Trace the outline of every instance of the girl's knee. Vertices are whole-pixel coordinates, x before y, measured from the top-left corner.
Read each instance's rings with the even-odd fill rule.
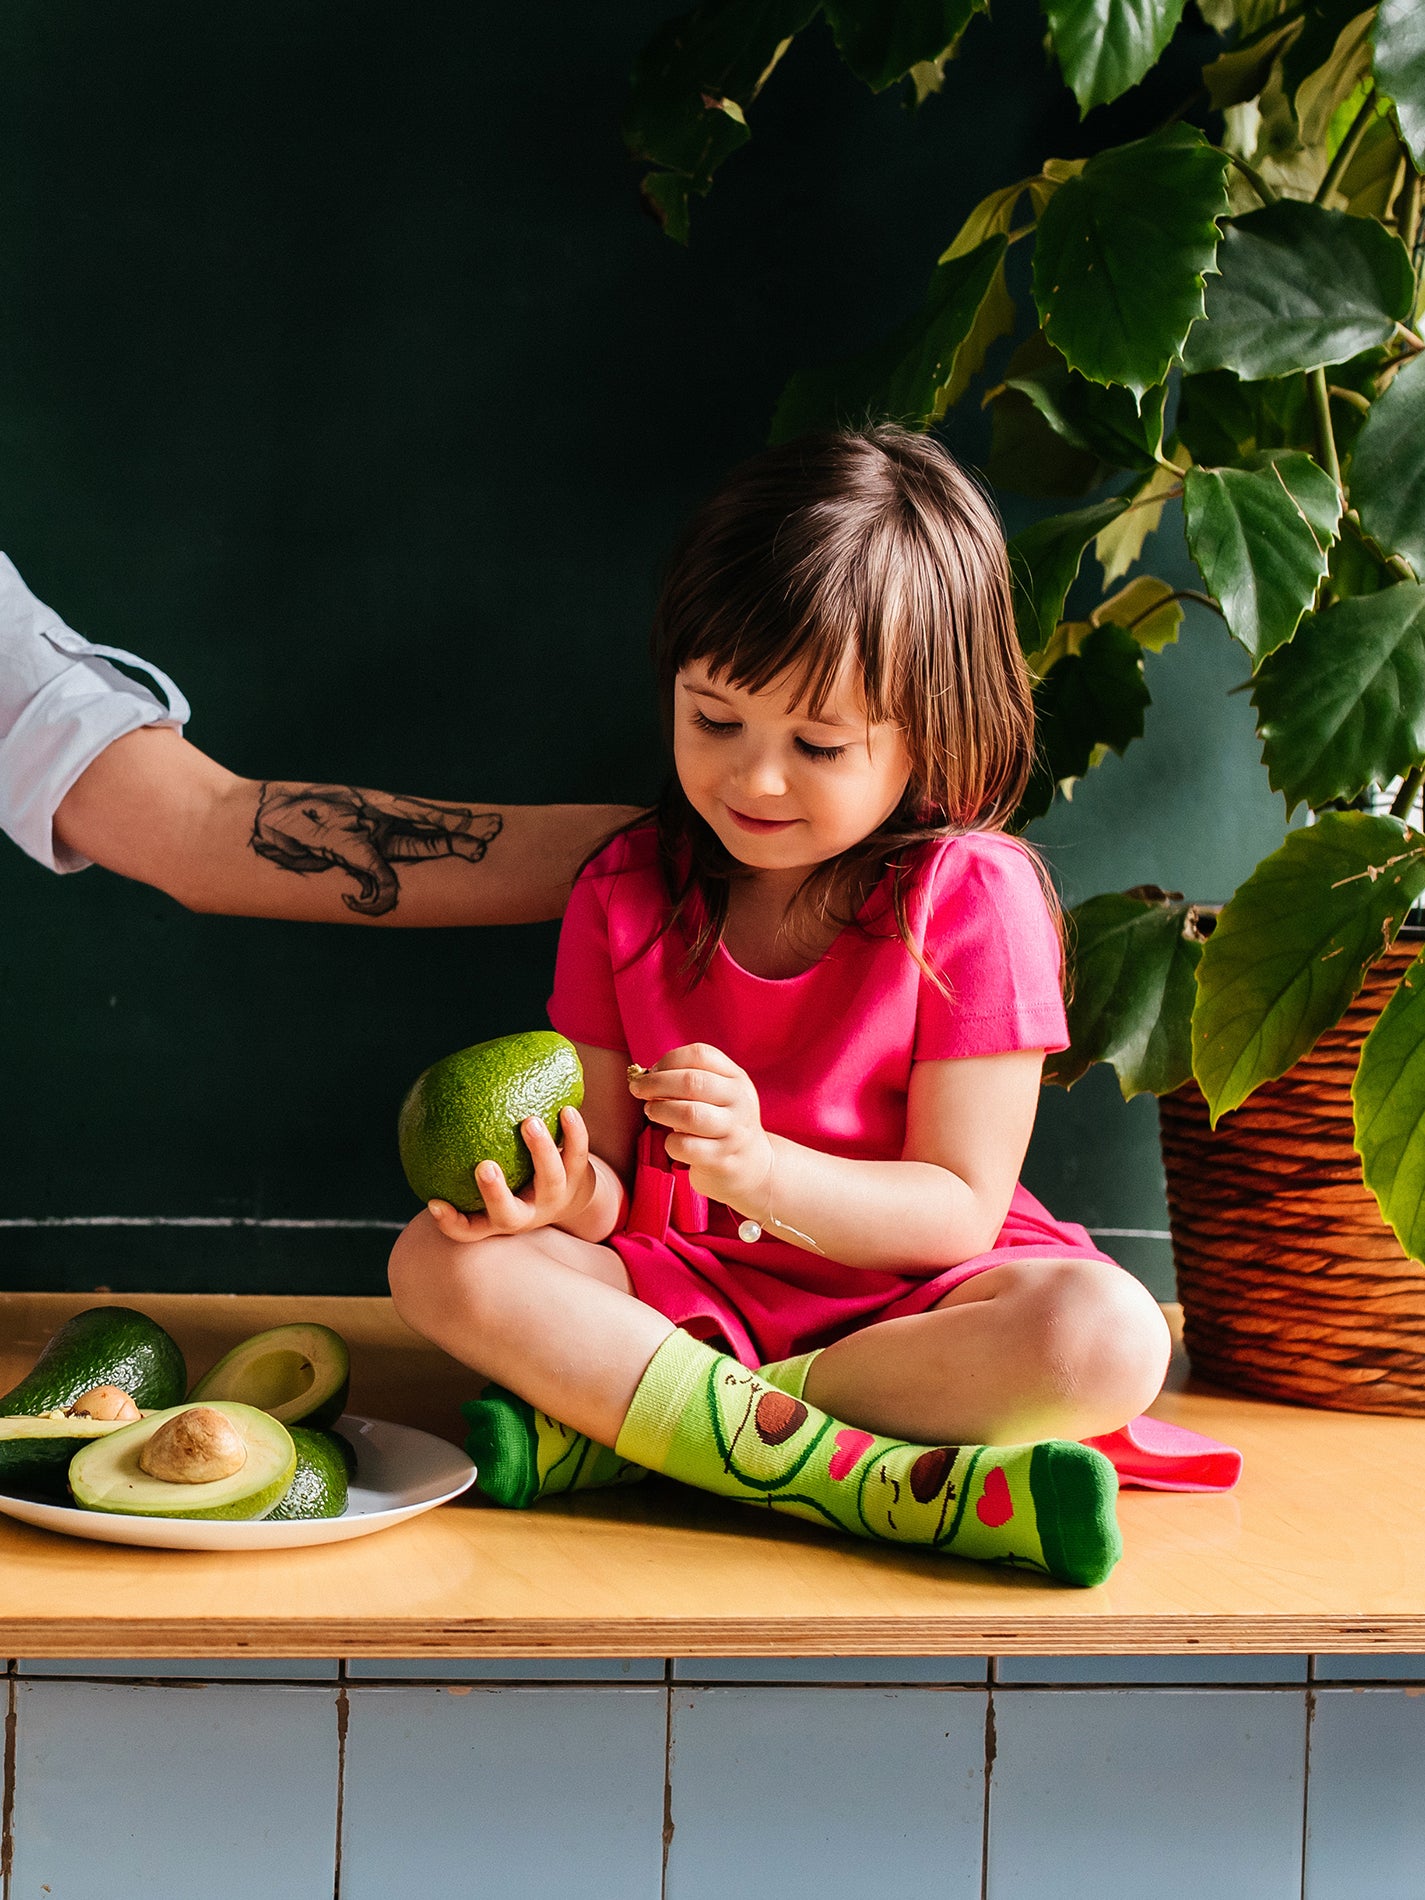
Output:
[[[1026,1325],[1025,1345],[1046,1400],[1063,1405],[1084,1416],[1103,1421],[1074,1435],[1114,1429],[1147,1408],[1161,1389],[1171,1352],[1171,1336],[1160,1306],[1143,1285],[1124,1270],[1091,1260],[1041,1262],[1023,1291]]]

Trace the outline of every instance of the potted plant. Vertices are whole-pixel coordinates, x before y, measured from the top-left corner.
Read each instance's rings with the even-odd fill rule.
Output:
[[[1021,640],[1036,681],[1042,761],[1020,816],[1027,823],[1106,755],[1141,735],[1148,696],[1142,657],[1177,637],[1185,592],[1140,571],[1145,540],[1177,498],[1204,599],[1246,651],[1265,772],[1303,823],[1216,909],[1149,888],[1093,897],[1074,911],[1073,1044],[1047,1072],[1068,1087],[1095,1061],[1113,1064],[1124,1095],[1158,1094],[1189,1350],[1209,1375],[1276,1395],[1360,1409],[1425,1411],[1425,1035],[1425,959],[1399,932],[1425,885],[1425,839],[1410,818],[1425,771],[1425,350],[1421,334],[1425,148],[1425,10],[1414,0],[1196,0],[1219,42],[1194,96],[1149,135],[1008,182],[977,205],[934,263],[923,304],[855,360],[793,374],[771,422],[774,441],[817,426],[884,416],[929,429],[965,399],[989,404],[993,482],[1058,504],[1011,543]],[[749,113],[793,37],[823,17],[846,64],[874,89],[904,82],[921,101],[938,89],[978,0],[716,0],[664,26],[637,63],[624,129],[632,153],[649,164],[644,199],[672,236],[687,241],[692,206],[749,132]],[[1185,0],[1042,0],[1047,42],[1084,114],[1139,84],[1178,30]],[[1099,604],[1067,618],[1065,602],[1091,551],[1103,576]],[[1001,374],[986,372],[1005,336],[1020,339]],[[1019,245],[1033,252],[1029,270],[1005,268]]]

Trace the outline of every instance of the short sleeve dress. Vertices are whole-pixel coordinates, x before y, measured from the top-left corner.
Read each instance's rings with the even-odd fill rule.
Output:
[[[687,945],[664,927],[669,909],[651,826],[616,837],[579,877],[564,917],[548,1019],[576,1043],[609,1048],[646,1067],[680,1044],[703,1040],[721,1049],[753,1078],[767,1129],[820,1151],[850,1159],[898,1159],[903,1152],[908,1087],[914,1062],[1067,1046],[1057,937],[1034,864],[1025,848],[1004,835],[972,833],[928,843],[914,856],[904,888],[911,937],[944,986],[931,982],[899,937],[891,914],[889,876],[812,967],[789,978],[769,979],[749,973],[720,944],[703,979],[690,989],[682,967]],[[1111,1263],[1079,1225],[1057,1221],[1019,1184],[993,1249],[938,1271],[852,1268],[770,1236],[742,1240],[737,1213],[692,1191],[686,1170],[666,1159],[659,1130],[642,1133],[627,1223],[611,1237],[639,1297],[685,1329],[754,1366],[818,1347],[881,1319],[923,1312],[966,1279],[1013,1258],[1084,1257]]]

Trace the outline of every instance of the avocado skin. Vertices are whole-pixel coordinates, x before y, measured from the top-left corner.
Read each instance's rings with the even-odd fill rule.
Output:
[[[556,1142],[560,1140],[559,1115],[564,1106],[579,1107],[584,1091],[582,1068],[573,1045],[554,1031],[531,1031],[486,1041],[446,1056],[423,1072],[408,1091],[398,1116],[398,1149],[409,1186],[424,1203],[436,1197],[467,1213],[485,1207],[471,1171],[482,1160],[497,1161],[515,1193],[533,1178],[533,1162],[517,1128],[531,1114],[542,1119]]]
[[[90,1309],[73,1317],[55,1333],[24,1380],[0,1399],[0,1415],[37,1415],[49,1410],[68,1408],[78,1397],[98,1386],[110,1383],[129,1392],[139,1410],[158,1410],[181,1402],[187,1387],[186,1365],[177,1345],[161,1326],[134,1310],[115,1306]]]
[[[268,1522],[338,1517],[344,1514],[348,1500],[347,1480],[350,1448],[335,1435],[298,1425],[288,1426],[296,1452],[296,1470],[286,1494],[267,1515]]]
[[[67,1477],[69,1462],[76,1453],[93,1439],[88,1436],[61,1435],[32,1440],[0,1437],[0,1492],[7,1494],[21,1492],[65,1502],[69,1500]],[[30,1415],[2,1414],[7,1417]]]

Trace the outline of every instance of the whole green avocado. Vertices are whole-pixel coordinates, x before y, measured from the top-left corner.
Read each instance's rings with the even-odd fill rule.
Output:
[[[513,1192],[517,1192],[533,1178],[533,1162],[518,1129],[531,1114],[540,1117],[558,1142],[560,1110],[581,1105],[584,1089],[582,1068],[573,1045],[554,1031],[530,1031],[493,1039],[450,1054],[424,1070],[408,1091],[398,1115],[398,1138],[401,1163],[413,1192],[424,1202],[439,1197],[463,1212],[478,1212],[485,1206],[472,1171],[483,1160],[499,1163]]]

